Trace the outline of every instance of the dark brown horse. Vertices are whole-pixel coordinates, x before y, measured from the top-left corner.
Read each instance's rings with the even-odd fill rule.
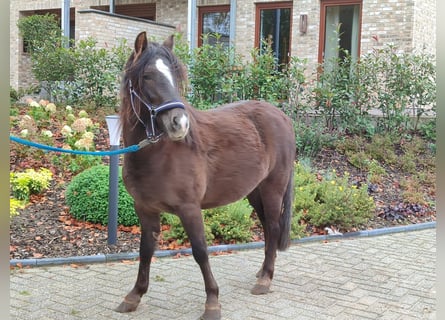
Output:
[[[148,289],[150,264],[160,233],[160,212],[174,213],[179,217],[190,240],[194,258],[199,265],[204,279],[206,295],[205,311],[201,319],[221,319],[221,309],[218,299],[218,286],[213,276],[209,262],[201,210],[227,204],[246,196],[256,212],[264,228],[265,240],[265,258],[257,277],[257,282],[251,291],[254,294],[266,294],[269,290],[274,272],[276,250],[285,250],[289,244],[291,216],[293,169],[295,157],[295,138],[292,124],[289,118],[275,106],[262,101],[246,101],[229,104],[210,111],[198,111],[181,100],[185,69],[172,52],[173,37],[169,37],[162,45],[147,41],[146,33],[142,31],[136,38],[134,51],[126,64],[122,88],[121,120],[123,125],[123,138],[125,146],[141,143],[146,146],[135,153],[127,153],[124,157],[123,178],[128,191],[134,199],[135,208],[141,224],[140,262],[136,284],[116,310],[120,312],[133,312]]]

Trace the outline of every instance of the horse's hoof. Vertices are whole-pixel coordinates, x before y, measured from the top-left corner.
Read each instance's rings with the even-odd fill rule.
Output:
[[[257,295],[266,294],[270,292],[271,280],[271,279],[267,278],[261,278],[257,279],[257,281],[255,285],[251,290],[251,293],[255,295]]]
[[[266,294],[270,292],[270,287],[265,285],[258,284],[254,284],[256,285],[251,289],[251,294],[255,295],[259,295]]]
[[[205,311],[203,315],[198,319],[201,320],[220,320],[221,318],[221,306],[222,305],[218,304],[214,307],[206,305]]]
[[[135,311],[137,309],[138,303],[128,303],[130,302],[123,301],[115,310],[116,312],[123,313],[127,313]]]

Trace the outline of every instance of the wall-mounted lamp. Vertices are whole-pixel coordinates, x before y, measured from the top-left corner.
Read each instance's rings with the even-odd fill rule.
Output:
[[[300,14],[299,28],[300,34],[306,34],[307,30],[307,22],[308,24],[307,18],[308,20],[307,14]]]

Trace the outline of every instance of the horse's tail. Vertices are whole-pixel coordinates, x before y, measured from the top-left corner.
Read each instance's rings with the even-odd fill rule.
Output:
[[[294,169],[293,166],[291,172],[285,193],[283,199],[283,204],[282,211],[280,219],[280,236],[278,246],[278,250],[283,251],[287,249],[290,243],[290,234],[292,218],[292,205],[294,193],[293,187],[294,177]]]

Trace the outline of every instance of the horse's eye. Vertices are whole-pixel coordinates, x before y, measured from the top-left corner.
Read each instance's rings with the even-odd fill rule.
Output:
[[[149,80],[150,78],[151,77],[147,74],[144,74],[143,77],[144,80]]]

